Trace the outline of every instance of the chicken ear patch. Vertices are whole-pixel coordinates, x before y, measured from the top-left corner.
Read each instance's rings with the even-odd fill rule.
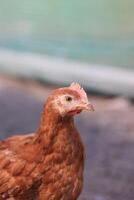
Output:
[[[81,87],[79,83],[74,83],[74,82],[70,85],[70,89],[77,91],[83,100],[87,100],[87,95],[83,88]]]

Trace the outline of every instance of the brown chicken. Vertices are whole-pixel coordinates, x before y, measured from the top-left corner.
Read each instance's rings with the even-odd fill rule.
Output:
[[[84,152],[84,151],[80,136],[74,125],[73,116],[84,110],[93,110],[92,106],[88,101],[86,93],[78,84],[74,83],[68,87],[57,89],[48,97],[42,113],[40,125],[36,133],[23,136],[15,136],[0,142],[0,200],[6,199],[7,200],[76,200],[81,192],[83,183]]]

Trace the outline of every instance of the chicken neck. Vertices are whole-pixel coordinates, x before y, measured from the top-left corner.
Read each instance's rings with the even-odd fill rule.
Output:
[[[44,111],[42,112],[40,124],[39,128],[37,131],[36,138],[36,142],[42,144],[44,148],[48,148],[50,145],[51,147],[54,142],[56,137],[58,137],[64,130],[64,134],[69,134],[74,128],[74,120],[72,116],[68,116],[62,117],[58,114],[60,113],[55,112],[55,110],[53,110],[50,104],[48,104],[44,107]]]

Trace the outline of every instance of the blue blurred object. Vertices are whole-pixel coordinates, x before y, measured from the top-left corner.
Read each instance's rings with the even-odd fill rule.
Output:
[[[92,1],[86,0],[81,1],[75,0],[60,0],[54,1],[48,0],[42,1],[44,0],[35,1],[31,0],[27,1],[25,0],[21,1],[17,0],[5,0],[7,1],[0,0],[0,47],[4,47],[23,51],[34,52],[62,57],[99,64],[105,64],[124,67],[122,66],[133,68],[134,60],[134,11],[134,1],[130,0],[124,0],[120,1],[112,0],[96,0]]]

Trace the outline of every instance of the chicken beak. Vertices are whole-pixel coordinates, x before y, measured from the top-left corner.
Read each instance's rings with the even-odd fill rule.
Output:
[[[91,111],[95,111],[94,106],[90,103],[89,103],[85,106],[85,110]]]
[[[77,107],[77,108],[81,110],[94,111],[94,106],[90,103],[84,103],[82,104]]]

